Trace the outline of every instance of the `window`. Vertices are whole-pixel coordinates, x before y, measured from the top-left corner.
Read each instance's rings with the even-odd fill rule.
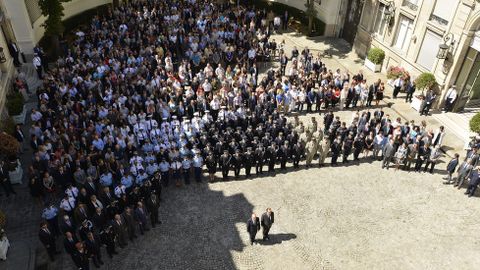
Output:
[[[387,23],[385,19],[385,12],[387,9],[386,5],[382,3],[380,3],[378,8],[375,20],[374,31],[376,33],[381,36],[383,36]]]
[[[417,60],[417,63],[426,69],[431,71],[435,62],[439,47],[442,41],[442,37],[439,35],[429,30],[427,30],[421,46]]]
[[[408,49],[413,31],[413,20],[409,19],[404,16],[400,16],[397,32],[395,39],[394,47],[404,52],[406,52]]]
[[[430,17],[430,20],[433,20],[442,25],[448,25],[448,23],[452,16],[456,6],[457,6],[457,0],[449,0],[447,4],[446,1],[438,0],[437,0],[435,4],[435,6],[433,12]]]

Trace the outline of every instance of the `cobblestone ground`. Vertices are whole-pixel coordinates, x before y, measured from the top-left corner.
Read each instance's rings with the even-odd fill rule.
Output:
[[[338,167],[288,169],[285,173],[277,169],[277,174],[236,180],[232,177],[226,182],[202,183],[180,188],[169,187],[164,193],[161,214],[163,224],[131,244],[113,260],[106,259],[105,269],[475,269],[480,260],[476,252],[480,247],[480,242],[475,236],[480,227],[475,218],[480,210],[477,198],[467,198],[463,192],[442,184],[446,158],[436,167],[435,174],[397,171],[393,168],[382,170],[380,162],[367,158]],[[271,241],[250,246],[246,229],[246,222],[252,211],[260,215],[268,207],[272,207],[276,215],[276,220],[271,232]],[[70,259],[64,259],[57,269],[67,269],[72,266]],[[352,112],[339,112],[343,121],[350,121]],[[310,115],[300,117],[308,123]],[[323,118],[317,116],[317,121],[321,124]],[[396,116],[393,112],[386,108],[386,112]],[[256,238],[262,238],[260,231]]]
[[[165,194],[161,214],[163,224],[131,244],[113,260],[106,259],[106,269],[475,269],[480,260],[477,253],[479,242],[475,236],[480,227],[475,217],[480,209],[477,198],[467,199],[462,192],[441,184],[441,176],[380,169],[380,162],[365,162],[361,164],[351,163],[344,167],[331,167],[294,170],[249,180],[244,179],[206,184],[195,184],[181,188],[169,188]],[[250,247],[245,223],[252,211],[261,214],[266,207],[272,207],[276,215],[276,220],[271,232],[271,241]]]

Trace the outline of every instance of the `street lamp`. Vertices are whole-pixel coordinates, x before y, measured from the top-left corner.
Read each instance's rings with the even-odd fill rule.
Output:
[[[1,46],[0,48],[0,63],[4,63],[6,62],[6,58],[4,52],[4,50]]]
[[[443,38],[443,43],[439,45],[439,47],[438,52],[436,57],[439,59],[443,59],[448,60],[449,54],[453,52],[454,47],[455,43],[454,36],[452,33],[447,33]]]

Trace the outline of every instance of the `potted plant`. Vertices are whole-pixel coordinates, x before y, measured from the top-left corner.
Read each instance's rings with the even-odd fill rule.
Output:
[[[477,113],[470,119],[469,124],[471,131],[472,131],[478,134],[479,132],[480,134],[480,113]]]
[[[369,51],[365,60],[365,66],[369,69],[375,72],[380,72],[381,70],[382,64],[385,57],[385,53],[382,49],[378,48],[371,48]]]
[[[419,111],[422,105],[422,102],[425,96],[424,93],[425,89],[430,90],[428,89],[433,89],[437,84],[435,77],[432,73],[426,73],[428,72],[424,73],[423,73],[415,79],[415,80],[416,89],[418,89],[422,91],[420,95],[416,95],[412,97],[411,107],[418,111]]]
[[[422,97],[424,94],[424,90],[427,89],[427,90],[432,89],[436,86],[438,85],[438,84],[434,75],[434,74],[426,72],[424,72],[417,77],[415,81],[416,87],[417,89],[421,89],[422,91]]]
[[[15,124],[24,124],[26,115],[26,111],[23,97],[21,93],[19,92],[15,92],[7,96],[7,102],[6,104],[9,115],[12,116],[13,120],[14,120]]]
[[[11,184],[22,183],[23,171],[18,156],[19,142],[14,137],[10,135],[5,132],[0,132],[0,151],[9,171],[10,179]]]
[[[409,72],[404,69],[403,67],[395,66],[390,66],[387,70],[387,74],[388,84],[392,86],[393,86],[394,79],[395,80],[400,77],[404,77],[409,76]]]

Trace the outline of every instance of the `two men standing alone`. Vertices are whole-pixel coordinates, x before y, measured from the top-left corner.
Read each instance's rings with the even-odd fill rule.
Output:
[[[257,233],[260,229],[260,225],[262,226],[263,232],[263,241],[269,240],[269,232],[274,222],[274,213],[271,208],[267,208],[265,213],[262,214],[261,219],[261,220],[257,217],[255,213],[254,214],[253,212],[251,217],[247,222],[247,232],[249,233],[250,239],[250,244],[252,245],[257,242],[255,242],[255,238]]]

